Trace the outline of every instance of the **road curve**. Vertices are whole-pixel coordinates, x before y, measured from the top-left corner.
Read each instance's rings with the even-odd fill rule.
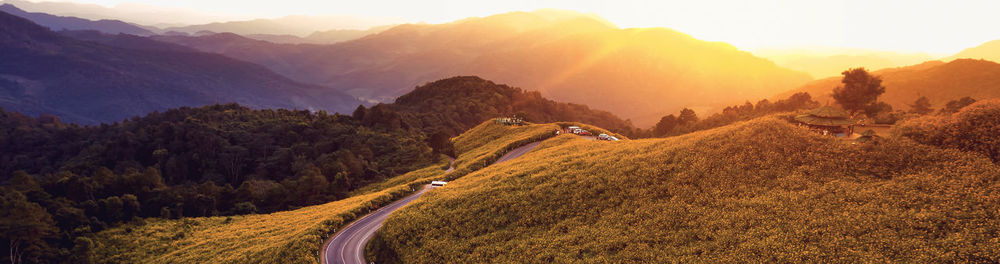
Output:
[[[435,187],[426,185],[419,191],[379,209],[355,221],[335,234],[324,246],[322,252],[321,263],[326,264],[361,264],[366,263],[364,253],[365,246],[391,213],[401,208],[416,199],[427,191]],[[505,154],[491,165],[511,160],[521,156],[537,147],[541,142],[534,142],[510,151]],[[448,171],[452,171],[454,167],[450,167]]]

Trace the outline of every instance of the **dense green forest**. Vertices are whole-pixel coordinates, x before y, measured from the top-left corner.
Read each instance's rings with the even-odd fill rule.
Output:
[[[368,126],[350,116],[287,110],[254,110],[233,104],[192,108],[180,108],[136,118],[118,123],[87,127],[63,124],[51,116],[35,118],[0,110],[0,172],[5,182],[1,211],[6,212],[0,224],[0,235],[14,243],[20,241],[24,259],[40,262],[55,262],[69,254],[68,250],[86,243],[79,236],[101,230],[113,224],[143,217],[177,218],[181,217],[241,214],[285,210],[344,198],[356,188],[430,164],[440,159],[420,131],[387,126],[377,121]]]
[[[416,88],[411,92],[398,98],[393,104],[376,106],[368,111],[382,117],[391,109],[402,114],[401,118],[411,126],[433,131],[442,131],[451,136],[455,136],[478,125],[485,120],[499,116],[517,116],[531,122],[542,123],[565,121],[581,122],[596,125],[620,133],[628,135],[637,130],[629,121],[621,119],[610,112],[592,109],[585,105],[557,102],[544,98],[538,91],[526,91],[520,88],[499,84],[473,76],[460,76],[432,82]]]

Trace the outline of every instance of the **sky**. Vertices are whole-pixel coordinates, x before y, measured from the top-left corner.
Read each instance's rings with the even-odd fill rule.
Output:
[[[346,15],[383,18],[388,23],[411,22],[443,23],[473,16],[485,16],[513,11],[530,11],[545,8],[563,9],[596,14],[623,28],[634,27],[664,27],[674,29],[704,40],[726,42],[745,50],[768,48],[845,47],[936,54],[951,54],[1000,37],[1000,1],[959,0],[954,1],[898,0],[847,0],[843,1],[779,0],[736,1],[710,0],[661,1],[635,0],[598,1],[594,0],[516,0],[494,1],[458,0],[349,0],[292,0],[270,1],[248,0],[72,0],[72,2],[97,4],[110,7],[122,4],[133,5],[137,4],[187,9],[233,19],[272,18],[290,15]]]

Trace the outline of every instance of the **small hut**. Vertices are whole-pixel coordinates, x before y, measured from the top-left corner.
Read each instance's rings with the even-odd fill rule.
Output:
[[[805,114],[796,116],[795,120],[801,124],[806,126],[813,130],[825,135],[846,136],[850,136],[853,132],[853,127],[856,123],[845,111],[829,106],[824,106],[811,110]]]

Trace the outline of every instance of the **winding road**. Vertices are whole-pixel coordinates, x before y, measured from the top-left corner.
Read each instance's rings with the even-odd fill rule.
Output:
[[[391,213],[401,208],[416,199],[427,191],[437,187],[426,185],[419,191],[403,198],[387,206],[381,208],[355,221],[337,233],[325,244],[321,253],[321,263],[326,264],[360,264],[365,263],[364,254],[365,247],[368,242],[374,235]],[[511,160],[521,156],[537,147],[542,142],[534,142],[512,150],[502,156],[491,165]],[[451,166],[447,172],[454,170]]]

